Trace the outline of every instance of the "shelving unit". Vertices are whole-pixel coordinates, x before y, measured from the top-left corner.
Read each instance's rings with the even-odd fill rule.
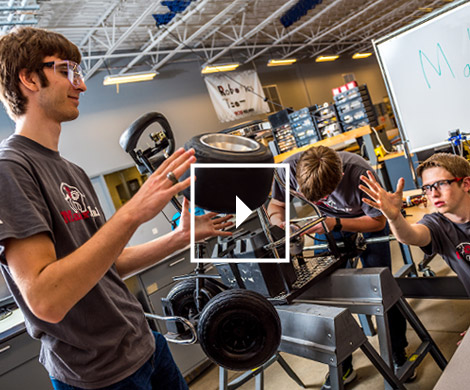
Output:
[[[372,148],[373,151],[373,145],[371,141],[371,130],[369,126],[363,126],[365,127],[358,128],[351,131],[342,133],[335,136],[323,139],[315,143],[310,145],[306,145],[302,147],[293,149],[285,153],[274,156],[274,162],[278,163],[283,161],[290,156],[296,153],[302,152],[310,148],[310,147],[324,145],[322,146],[333,147],[336,145],[341,144],[353,139],[363,138],[366,144],[366,148]],[[374,153],[373,155],[373,159],[370,161],[371,165],[376,165],[378,161]]]
[[[272,131],[277,149],[279,153],[283,153],[295,148],[297,146],[290,122],[289,115],[294,111],[290,109],[285,109],[269,116],[268,119],[271,124]]]
[[[335,104],[326,104],[319,106],[313,111],[312,115],[316,126],[321,137],[322,138],[327,138],[339,135],[343,132],[342,126],[338,118],[338,114]]]
[[[313,143],[317,142],[322,138],[318,131],[313,118],[311,114],[311,108],[306,107],[294,112],[289,114],[289,118],[292,131],[296,142],[296,146],[299,147]]]
[[[341,122],[343,127],[344,131],[349,131],[359,127],[368,125],[373,127],[378,125],[377,117],[366,85],[361,85],[347,90],[334,96],[335,105]]]

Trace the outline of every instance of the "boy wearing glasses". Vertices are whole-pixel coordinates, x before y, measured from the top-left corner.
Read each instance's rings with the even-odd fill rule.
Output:
[[[336,239],[341,241],[355,232],[362,232],[365,238],[388,236],[389,230],[386,219],[380,211],[362,202],[362,194],[357,187],[360,183],[360,177],[372,169],[369,163],[359,156],[348,152],[337,152],[330,148],[324,146],[312,147],[301,153],[295,154],[283,161],[290,166],[290,188],[299,192],[310,201],[316,204],[322,213],[327,217],[325,223]],[[389,310],[388,316],[391,339],[393,360],[396,367],[401,367],[407,360],[405,349],[408,344],[406,337],[406,320],[395,306]],[[361,255],[361,261],[364,267],[386,267],[391,268],[391,255],[389,242],[369,245]],[[274,182],[271,201],[268,206],[268,213],[271,223],[284,227],[285,205],[284,189],[276,182]],[[352,364],[352,355],[342,363],[344,385],[349,383],[357,377]],[[316,238],[325,239],[323,228],[320,223],[307,233],[316,233]],[[321,389],[326,390],[331,388],[329,375]],[[282,180],[285,181],[285,169],[280,169],[278,173]],[[378,181],[374,173],[370,174]],[[415,373],[409,380],[415,379]]]
[[[24,26],[0,38],[0,97],[9,115],[16,122],[15,133],[0,143],[0,262],[3,275],[24,316],[28,334],[41,341],[40,361],[46,367],[55,389],[160,390],[187,390],[187,386],[173,359],[163,336],[150,330],[140,304],[122,281],[122,277],[147,267],[188,245],[190,240],[188,202],[184,201],[180,226],[168,234],[136,247],[125,246],[139,226],[159,213],[172,197],[189,186],[190,181],[174,182],[171,177],[178,179],[195,161],[194,150],[177,150],[150,176],[136,194],[106,222],[89,177],[81,168],[63,158],[58,150],[62,122],[77,119],[80,94],[87,90],[79,64],[82,58],[77,47],[60,34]],[[230,235],[220,230],[229,225],[224,218],[214,218],[214,212],[196,218],[196,241],[215,235]]]
[[[395,193],[389,193],[383,189],[370,172],[360,178],[365,184],[358,187],[372,199],[364,198],[363,201],[374,208],[381,210],[386,217],[396,238],[404,244],[420,246],[426,254],[440,254],[450,267],[458,276],[470,297],[470,163],[463,157],[445,153],[437,153],[430,157],[418,166],[417,173],[423,183],[422,189],[424,193],[436,208],[437,212],[426,215],[417,223],[411,224],[405,219],[401,213],[404,179],[400,177]]]

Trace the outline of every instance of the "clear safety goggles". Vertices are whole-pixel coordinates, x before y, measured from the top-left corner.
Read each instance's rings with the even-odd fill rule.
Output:
[[[423,192],[423,194],[427,195],[431,195],[434,189],[440,192],[448,190],[453,182],[459,182],[465,178],[463,177],[457,177],[452,179],[440,180],[428,185],[423,185],[421,188]]]
[[[83,73],[80,65],[73,61],[66,60],[62,61],[53,61],[42,63],[43,67],[53,68],[55,73],[59,73],[65,76],[69,81],[73,87],[78,87],[84,80]]]

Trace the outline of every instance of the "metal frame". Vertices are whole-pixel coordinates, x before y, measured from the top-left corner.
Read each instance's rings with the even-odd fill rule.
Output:
[[[376,319],[380,353],[383,360],[391,367],[392,363],[392,356],[391,345],[387,315],[388,311],[392,306],[397,305],[402,314],[415,331],[422,342],[413,354],[413,361],[408,361],[397,374],[402,382],[408,378],[427,353],[430,353],[440,368],[444,369],[447,363],[445,358],[424,326],[404,298],[396,280],[388,268],[366,268],[364,269],[342,269],[335,272],[328,278],[314,285],[295,301],[299,303],[319,304],[323,305],[348,308],[352,313],[370,315],[374,315]],[[390,385],[386,383],[385,388],[390,390]]]

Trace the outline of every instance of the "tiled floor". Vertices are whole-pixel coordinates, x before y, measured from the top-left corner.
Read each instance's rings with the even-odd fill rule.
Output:
[[[470,324],[470,300],[424,300],[409,299],[408,301],[445,356],[449,360],[457,347],[456,343],[461,339],[460,333],[466,330]],[[307,359],[283,353],[284,358],[309,389],[320,389],[328,369],[327,365]],[[346,386],[346,390],[361,389],[384,389],[383,379],[359,348],[353,355],[353,363],[358,375],[358,379]],[[418,377],[416,381],[405,386],[408,390],[429,390],[433,388],[442,372],[429,354],[418,367]],[[293,390],[302,389],[285,372],[277,362],[265,370],[264,385],[264,390]],[[219,390],[218,377],[218,368],[214,366],[190,384],[190,390]],[[432,269],[439,277],[453,274],[440,257],[436,257],[430,264]],[[392,242],[393,272],[397,271],[403,263],[397,244]],[[419,340],[413,329],[409,325],[407,335],[411,351],[419,345]],[[255,389],[255,381],[252,379],[238,389],[244,390]],[[422,253],[418,248],[413,248],[413,256],[417,264],[421,259]],[[378,346],[377,336],[368,339],[376,349]],[[229,372],[229,378],[232,379],[241,373]]]

